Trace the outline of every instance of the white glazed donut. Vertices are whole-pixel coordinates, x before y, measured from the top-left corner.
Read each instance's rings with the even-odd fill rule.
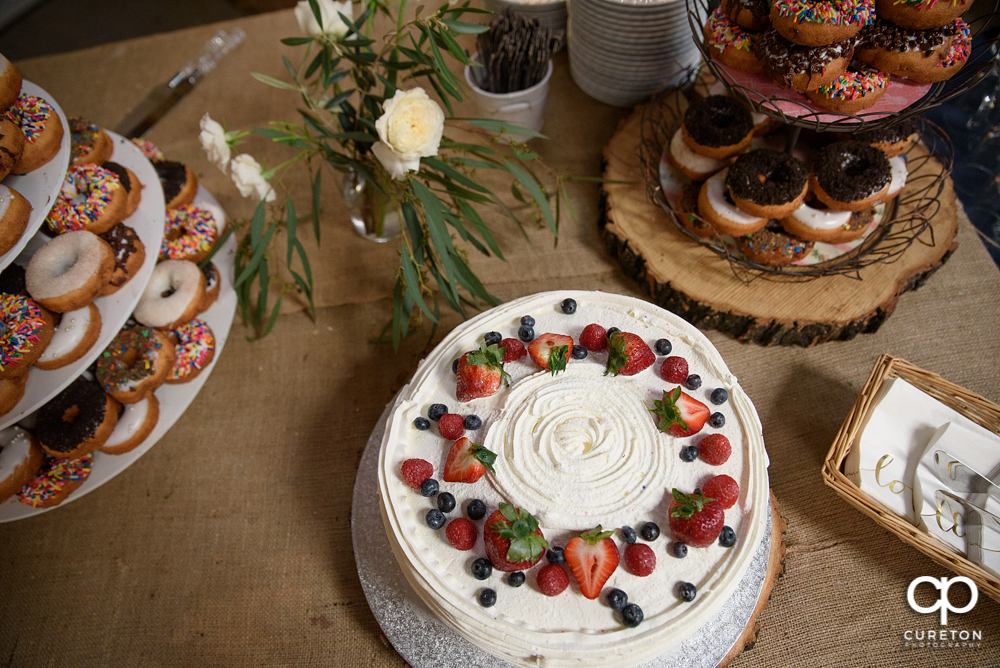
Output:
[[[887,202],[891,200],[897,196],[905,185],[908,174],[906,159],[902,154],[889,159],[891,171],[891,179],[888,191],[882,201]]]
[[[48,346],[35,364],[39,368],[45,370],[57,369],[77,361],[91,348],[98,338],[102,324],[100,312],[93,303],[81,308],[63,314],[59,326],[55,328],[54,334]]]
[[[27,432],[20,428],[15,426],[0,431],[0,502],[4,501],[18,491],[32,479],[42,465],[44,458],[44,453]]]
[[[139,402],[125,405],[114,430],[103,445],[99,448],[102,452],[114,455],[123,454],[130,451],[143,442],[155,426],[158,420],[159,413],[158,400],[154,394],[149,394],[145,399]]]
[[[205,292],[205,276],[194,262],[183,260],[165,260],[156,265],[149,282],[133,313],[133,317],[140,323],[149,327],[164,329],[173,329],[193,319],[200,311]]]
[[[22,77],[20,73],[17,69],[7,58],[0,54],[0,113],[9,108],[17,99],[19,95],[22,83]]]
[[[780,223],[787,233],[802,240],[822,242],[834,244],[847,243],[863,235],[873,221],[874,211],[870,209],[858,212],[819,209],[804,203],[791,214],[782,219]]]
[[[114,257],[110,246],[98,236],[88,231],[80,230],[65,233],[53,239],[35,253],[27,267],[25,277],[27,291],[36,301],[49,310],[61,313],[78,309],[92,302],[103,290],[109,281],[114,268]]]
[[[729,165],[731,160],[725,159],[717,159],[704,156],[697,153],[684,142],[681,129],[677,129],[670,143],[669,157],[672,164],[686,176],[693,181],[702,181]]]
[[[725,181],[729,171],[728,168],[710,177],[702,186],[698,197],[699,212],[712,226],[721,233],[736,236],[751,234],[766,225],[767,219],[744,212],[728,201],[725,185]]]

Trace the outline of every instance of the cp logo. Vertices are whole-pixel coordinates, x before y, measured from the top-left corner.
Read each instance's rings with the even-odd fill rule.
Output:
[[[947,626],[948,611],[956,613],[966,613],[973,609],[978,599],[978,590],[976,584],[970,579],[963,576],[952,578],[943,577],[939,579],[928,576],[922,576],[913,580],[910,584],[907,591],[907,602],[914,611],[925,614],[940,610],[940,622],[942,626]],[[914,598],[915,590],[920,583],[927,583],[940,590],[940,599],[928,607],[919,607]],[[963,583],[967,585],[972,593],[969,603],[964,608],[956,608],[951,605],[949,598],[949,590],[951,585],[957,583]]]

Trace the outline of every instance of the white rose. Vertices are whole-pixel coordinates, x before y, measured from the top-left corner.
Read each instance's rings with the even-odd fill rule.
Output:
[[[254,194],[258,200],[271,201],[276,200],[276,194],[272,186],[266,181],[261,172],[261,166],[250,154],[240,154],[231,160],[232,179],[243,197],[247,197]]]
[[[436,156],[442,138],[445,117],[440,105],[430,99],[422,88],[416,88],[405,91],[398,89],[393,97],[384,103],[384,113],[375,122],[380,141],[373,144],[372,151],[394,179],[402,180],[407,172],[419,169],[421,157]]]
[[[211,119],[207,112],[200,121],[200,130],[199,138],[202,146],[211,162],[216,165],[222,172],[226,173],[231,154],[230,147],[226,139],[226,133],[221,124]]]
[[[293,11],[302,32],[312,37],[327,34],[336,39],[340,39],[346,35],[349,29],[348,25],[341,19],[340,14],[354,19],[352,0],[337,3],[333,0],[317,0],[322,20],[322,27],[317,21],[307,0],[300,0]]]

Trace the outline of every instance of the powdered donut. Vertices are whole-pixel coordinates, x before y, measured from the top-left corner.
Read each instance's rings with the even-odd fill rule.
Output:
[[[729,170],[727,169],[711,177],[702,185],[699,195],[698,206],[701,216],[721,234],[729,234],[735,236],[750,234],[765,226],[767,219],[756,216],[743,212],[731,202],[725,185]]]
[[[774,82],[780,86],[801,92],[814,89],[830,83],[845,72],[854,52],[854,39],[828,45],[816,47],[801,46],[790,43],[772,29],[761,34],[754,44],[764,64],[764,68]]]
[[[163,188],[167,211],[192,202],[197,191],[198,183],[197,178],[191,169],[182,163],[171,161],[162,161],[153,163]]]
[[[107,393],[120,402],[129,404],[139,402],[161,386],[173,367],[175,357],[174,346],[165,332],[147,327],[135,326],[122,329],[98,358],[96,372],[97,378]]]
[[[0,431],[0,504],[19,491],[33,479],[41,467],[44,461],[44,453],[33,437],[27,432],[19,427],[13,426]]]
[[[182,260],[167,260],[157,264],[147,286],[134,311],[133,316],[137,321],[147,326],[165,329],[172,329],[193,319],[199,312],[204,299],[205,289],[205,276],[194,262]]]
[[[71,136],[71,165],[90,164],[101,164],[111,159],[113,151],[113,145],[109,136],[98,126],[83,118],[73,116],[68,119]]]
[[[18,69],[4,56],[0,53],[0,113],[9,108],[18,98],[22,84],[22,76]]]
[[[971,8],[974,0],[875,0],[875,4],[879,17],[900,27],[915,30],[925,30],[938,28],[950,23]]]
[[[175,345],[175,360],[172,368],[167,377],[166,382],[172,384],[179,384],[195,379],[206,366],[211,363],[215,353],[215,339],[212,331],[208,324],[197,318],[171,331],[170,336]]]
[[[25,137],[24,151],[11,173],[20,175],[28,173],[42,166],[51,160],[59,150],[64,130],[60,118],[46,101],[33,95],[20,95],[13,105],[6,112],[9,118],[19,126]]]
[[[102,452],[113,455],[119,455],[130,451],[143,442],[157,424],[159,413],[158,400],[154,394],[149,394],[145,399],[136,403],[125,405],[115,428],[103,446],[98,449]]]
[[[853,38],[862,28],[870,24],[875,18],[875,6],[873,0],[774,0],[771,5],[770,16],[772,25],[782,37],[795,44],[813,47],[829,45]]]
[[[104,392],[95,382],[79,377],[54,398],[44,405],[38,412],[35,429],[35,435],[43,449],[50,456],[65,459],[76,459],[91,453],[105,442],[117,423],[118,413],[118,403]]]
[[[108,243],[113,253],[115,266],[108,284],[102,292],[102,296],[114,293],[129,281],[142,266],[145,260],[145,254],[144,245],[134,230],[123,223],[120,223],[101,235],[102,239]]]
[[[932,83],[948,79],[960,70],[969,58],[972,40],[970,26],[960,18],[945,26],[932,30],[909,30],[898,27],[886,21],[878,21],[864,31],[856,50],[856,58],[886,73],[907,78],[918,83]]]
[[[102,323],[100,312],[93,303],[79,309],[63,313],[49,344],[35,363],[36,367],[43,370],[52,370],[66,366],[78,360],[93,346],[100,334]]]
[[[6,253],[18,243],[28,223],[32,209],[30,202],[14,189],[0,184],[0,254]]]
[[[131,141],[143,154],[151,162],[155,164],[164,160],[164,155],[161,149],[154,143],[142,137],[131,138]]]
[[[815,104],[820,107],[843,113],[855,113],[871,107],[881,98],[887,89],[889,79],[888,75],[865,65],[860,65],[855,69],[850,69],[831,83],[820,87],[815,90],[806,92],[807,97]]]
[[[731,162],[727,159],[718,159],[706,157],[695,152],[690,147],[683,139],[682,130],[678,129],[672,137],[667,155],[670,163],[692,181],[703,181],[713,174],[726,167]]]
[[[114,257],[109,245],[99,237],[91,232],[81,230],[63,234],[55,238],[36,252],[30,261],[25,274],[26,287],[30,295],[47,309],[60,313],[78,309],[92,302],[104,290],[114,269]]]
[[[114,173],[126,194],[126,204],[123,218],[127,218],[133,214],[138,207],[141,200],[142,185],[135,174],[128,168],[114,162],[108,161],[100,165],[105,169]]]
[[[5,115],[0,115],[0,181],[11,173],[23,153],[25,142],[25,137],[19,126]]]
[[[802,161],[784,152],[770,149],[759,149],[740,156],[729,169],[725,185],[732,200],[739,209],[751,215],[767,218],[780,218],[794,211],[802,202],[807,192],[809,171]]]
[[[788,234],[776,221],[770,220],[764,227],[749,235],[739,237],[738,242],[740,249],[749,260],[771,266],[780,266],[792,263],[804,257],[810,252],[814,245],[813,241],[805,241]]]
[[[3,415],[11,411],[19,402],[23,396],[28,374],[25,374],[8,379],[0,379],[0,415]]]
[[[47,458],[34,478],[18,492],[17,496],[21,503],[34,507],[53,507],[58,505],[64,500],[90,476],[93,455],[87,455],[78,459],[72,460],[56,458]]]
[[[225,227],[225,214],[217,207],[208,203],[196,205],[184,205],[167,211],[163,240],[160,251],[159,259],[186,260],[198,262],[206,258]]]
[[[763,66],[759,58],[754,51],[754,34],[746,31],[728,19],[722,8],[718,8],[710,16],[703,29],[703,34],[707,45],[713,57],[729,67],[744,72],[757,75],[763,71]]]
[[[888,159],[883,152],[862,142],[850,141],[830,144],[819,151],[810,181],[810,188],[817,198],[831,209],[845,211],[861,211],[882,200],[888,190],[891,179],[891,168]]]
[[[56,202],[47,216],[46,223],[50,230],[55,234],[78,230],[87,230],[97,235],[106,231],[124,219],[127,202],[127,194],[122,184],[114,173],[97,165],[84,164],[71,167],[65,178]]]
[[[7,379],[26,374],[30,368],[45,350],[53,336],[53,320],[51,314],[37,304],[33,299],[19,295],[0,294],[0,379]]]

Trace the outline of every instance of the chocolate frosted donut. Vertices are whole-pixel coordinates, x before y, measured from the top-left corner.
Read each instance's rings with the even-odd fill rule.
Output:
[[[71,165],[88,164],[100,164],[110,160],[114,148],[110,137],[97,125],[81,117],[69,117],[69,122],[71,137]]]
[[[898,27],[886,21],[878,21],[864,30],[856,50],[857,59],[886,73],[907,78],[918,83],[932,83],[948,79],[960,70],[969,58],[972,40],[970,26],[960,18],[942,27],[931,30],[912,30]]]
[[[136,176],[130,169],[112,161],[107,161],[100,165],[105,169],[112,172],[118,179],[124,189],[126,196],[126,202],[124,218],[131,216],[138,207],[141,199],[141,193],[142,185]]]
[[[828,45],[815,47],[801,46],[790,43],[773,29],[765,32],[758,37],[755,43],[755,47],[763,62],[764,68],[776,84],[800,92],[811,90],[830,83],[845,72],[854,52],[855,44],[854,38]]]
[[[810,186],[816,197],[831,209],[842,211],[861,211],[880,201],[887,191],[891,180],[891,169],[889,161],[884,152],[865,143],[857,141],[834,142],[820,150],[814,165]]]
[[[787,233],[776,220],[770,220],[765,227],[749,235],[738,237],[739,248],[749,260],[771,266],[779,266],[789,264],[806,256],[814,246],[814,242],[799,239]]]
[[[886,127],[860,132],[852,136],[847,134],[843,139],[861,141],[869,144],[885,152],[890,159],[907,151],[917,138],[917,125],[915,120],[911,118],[899,123]]]
[[[742,153],[749,144],[753,134],[754,124],[751,112],[744,104],[733,98],[714,94],[705,98],[689,106],[684,116],[682,128],[684,142],[697,153],[712,158],[721,159]]]
[[[795,210],[804,198],[807,190],[809,171],[802,161],[784,152],[770,149],[759,149],[740,156],[729,169],[725,185],[736,206],[749,214],[769,218],[781,218]]]
[[[18,125],[4,115],[0,115],[0,180],[4,179],[13,169],[15,165],[22,156],[25,144],[25,135]]]
[[[758,32],[771,27],[770,13],[770,0],[722,0],[721,9],[729,20],[747,31]]]
[[[99,236],[108,243],[113,253],[115,266],[110,279],[103,291],[102,296],[112,294],[125,284],[141,267],[145,259],[145,252],[143,243],[133,229],[120,223]]]
[[[88,454],[105,442],[117,423],[118,411],[117,403],[101,389],[98,384],[80,377],[40,409],[36,420],[35,435],[43,449],[51,456],[66,459],[76,459]]]
[[[193,172],[184,164],[172,161],[162,161],[153,163],[164,191],[166,209],[172,209],[192,202],[197,190],[197,179]]]

